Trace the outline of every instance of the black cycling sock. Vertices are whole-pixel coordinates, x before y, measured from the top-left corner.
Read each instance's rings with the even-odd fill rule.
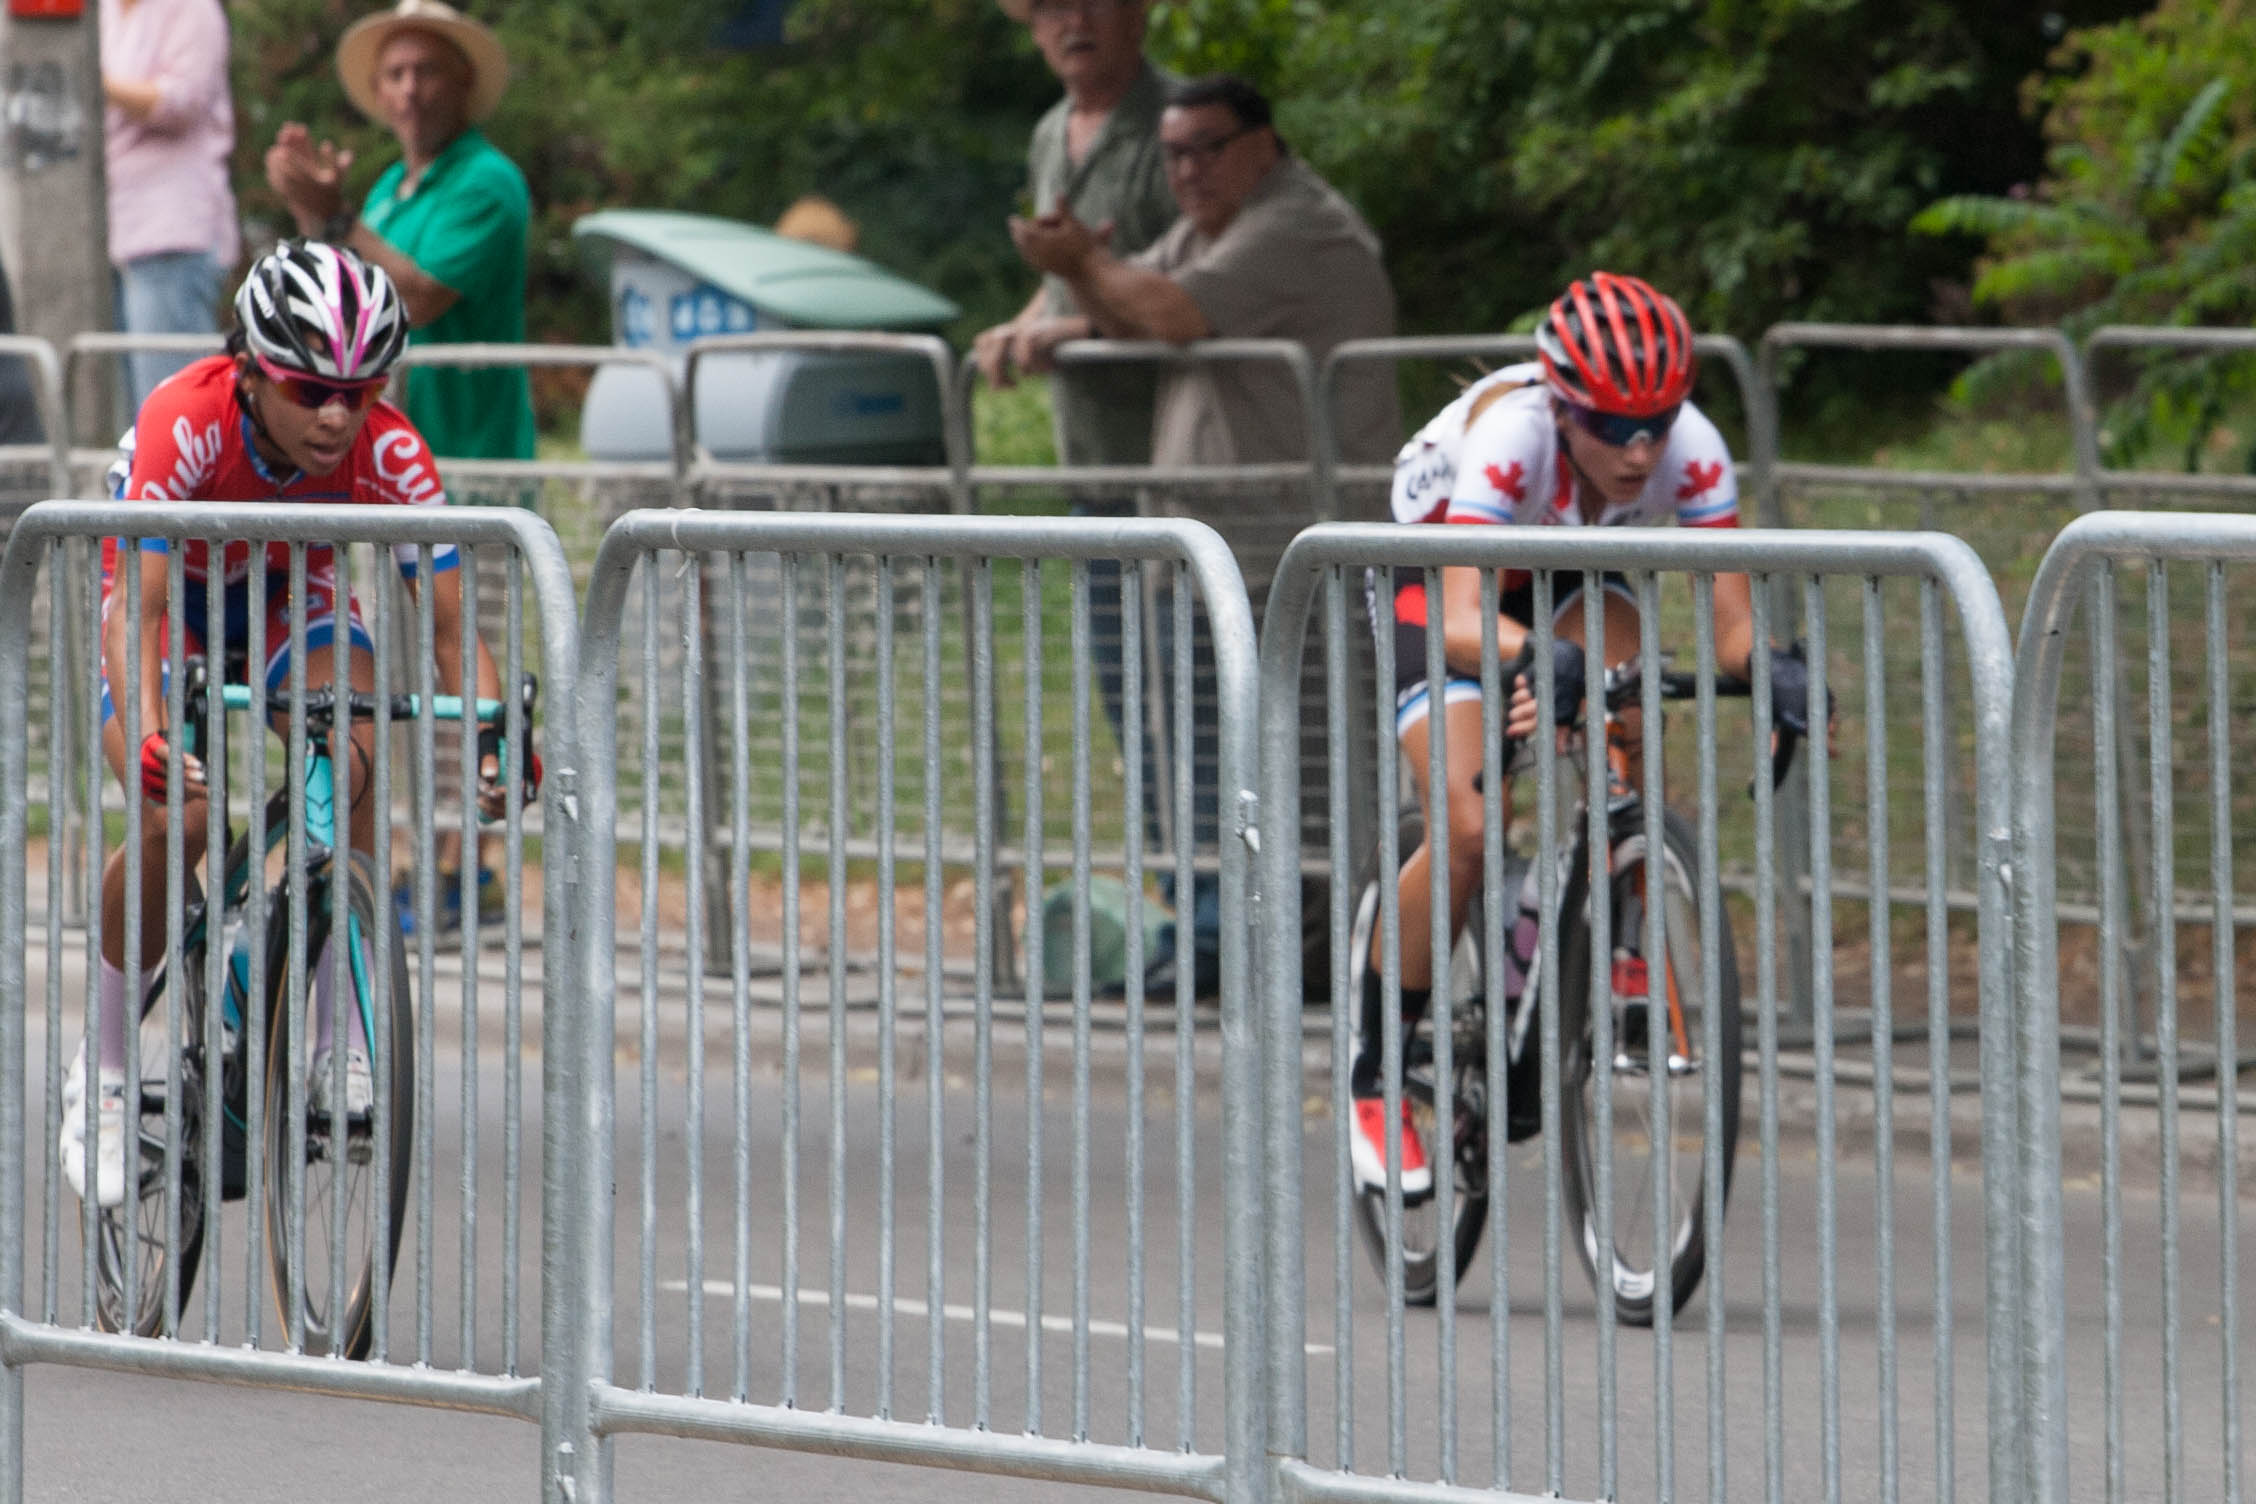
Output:
[[[1380,1072],[1382,1045],[1384,985],[1379,973],[1366,969],[1362,976],[1359,997],[1356,1047],[1350,1070],[1350,1092],[1352,1096],[1368,1097],[1381,1095]],[[1425,1014],[1430,1003],[1430,988],[1414,988],[1406,985],[1401,988],[1401,1013],[1405,1031]]]

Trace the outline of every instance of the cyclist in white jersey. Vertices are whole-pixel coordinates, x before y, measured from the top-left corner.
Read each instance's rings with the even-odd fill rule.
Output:
[[[1395,461],[1392,512],[1400,522],[1486,525],[1735,527],[1739,518],[1733,460],[1713,423],[1687,400],[1696,372],[1691,331],[1678,305],[1639,279],[1598,272],[1566,289],[1538,331],[1539,361],[1499,369],[1471,385],[1406,444]],[[1480,671],[1482,631],[1479,570],[1453,567],[1441,572],[1444,657],[1450,934],[1460,930],[1483,860],[1483,800],[1475,781],[1483,765]],[[1427,813],[1427,842],[1407,857],[1399,879],[1402,1009],[1407,1025],[1427,1007],[1432,980],[1430,869],[1434,820],[1426,784],[1433,687],[1426,682],[1428,608],[1422,572],[1398,572],[1393,602],[1398,738]],[[1359,1185],[1383,1186],[1385,1120],[1379,1075],[1383,959],[1374,945],[1370,969],[1360,981],[1358,1040],[1349,1083],[1357,1120],[1351,1157]],[[1520,669],[1507,729],[1523,737],[1538,724],[1524,652],[1531,644],[1532,576],[1523,569],[1500,571],[1497,651]],[[1555,712],[1559,725],[1570,724],[1583,697],[1583,576],[1554,577]],[[1747,677],[1754,644],[1749,586],[1745,575],[1717,575],[1713,594],[1717,665],[1722,673]],[[1797,650],[1772,649],[1774,720],[1800,734],[1806,724],[1807,674]],[[1635,598],[1619,575],[1603,579],[1607,655],[1615,664],[1634,658],[1640,638]],[[1430,1167],[1404,1103],[1402,1176],[1405,1194],[1423,1194],[1432,1185]],[[1640,740],[1630,740],[1631,774],[1640,775]]]

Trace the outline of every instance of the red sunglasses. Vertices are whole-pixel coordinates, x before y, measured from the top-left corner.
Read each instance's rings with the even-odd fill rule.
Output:
[[[258,364],[262,372],[286,400],[301,408],[316,411],[334,402],[340,402],[348,412],[355,412],[379,395],[388,378],[380,377],[355,382],[333,382],[281,370],[262,357],[258,357]]]

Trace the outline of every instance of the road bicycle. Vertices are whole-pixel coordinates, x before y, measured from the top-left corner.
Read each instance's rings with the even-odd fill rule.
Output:
[[[1620,1321],[1649,1326],[1664,1277],[1672,1315],[1684,1305],[1704,1273],[1707,1098],[1719,1098],[1721,1189],[1727,1199],[1738,1134],[1742,1068],[1738,972],[1730,926],[1716,892],[1715,996],[1708,998],[1701,938],[1698,849],[1692,824],[1673,809],[1664,809],[1659,883],[1652,881],[1642,794],[1627,779],[1630,744],[1621,713],[1640,696],[1640,671],[1633,662],[1606,671],[1602,692],[1607,774],[1605,888],[1612,954],[1605,961],[1611,1027],[1603,1028],[1590,1007],[1593,938],[1587,790],[1577,802],[1558,861],[1558,1014],[1562,1195],[1570,1237],[1595,1289],[1610,1292]],[[1539,887],[1532,859],[1507,853],[1503,875],[1509,960],[1502,970],[1504,1018],[1491,1030],[1482,894],[1477,892],[1428,1015],[1403,1033],[1403,1098],[1438,1179],[1451,1174],[1451,1237],[1457,1278],[1468,1269],[1486,1228],[1493,1128],[1515,1143],[1543,1131]],[[1430,1305],[1439,1295],[1440,1196],[1432,1189],[1404,1198],[1397,1214],[1384,1188],[1360,1187],[1355,1199],[1366,1242],[1384,1276],[1398,1214],[1405,1302]],[[1381,877],[1375,852],[1358,884],[1346,974],[1363,976],[1381,920]],[[1671,1222],[1665,1276],[1654,1266],[1654,1178],[1667,1175]],[[1433,1030],[1446,1018],[1450,1031],[1449,1130],[1444,1134]],[[1657,890],[1664,915],[1666,965],[1648,965],[1646,910]],[[1423,813],[1410,808],[1399,818],[1398,854],[1407,856],[1423,839]],[[1675,702],[1698,694],[1696,675],[1663,671],[1659,698]],[[1781,730],[1771,763],[1774,783],[1787,772],[1796,738]],[[1665,1004],[1657,1075],[1651,1002],[1656,986]],[[1718,679],[1718,697],[1747,696],[1747,684]],[[1501,1043],[1503,1058],[1489,1070],[1491,1043]],[[1608,1047],[1605,1070],[1594,1069],[1602,1040]],[[1491,1095],[1501,1091],[1501,1120],[1490,1111]],[[1613,1147],[1608,1167],[1600,1142],[1609,1132]],[[1570,747],[1581,746],[1580,722],[1569,733]]]
[[[250,829],[238,833],[221,817],[225,882],[216,916],[194,871],[188,874],[178,971],[160,961],[149,976],[141,1004],[139,1113],[128,1107],[138,1155],[127,1200],[94,1215],[96,1314],[102,1329],[150,1336],[173,1329],[201,1258],[215,1169],[222,1200],[248,1199],[262,1207],[273,1289],[292,1347],[309,1354],[363,1358],[374,1340],[377,1287],[396,1263],[411,1175],[417,1038],[404,939],[389,892],[368,855],[341,846],[331,736],[339,721],[374,720],[377,697],[323,686],[296,698],[285,688],[263,696],[270,717],[302,707],[306,751]],[[369,1047],[374,1096],[370,1112],[337,1124],[317,1103],[311,1067],[316,960],[334,933],[342,897],[346,940],[331,952],[339,1000],[349,998]],[[184,681],[186,751],[209,745],[211,715],[254,708],[236,661],[214,693],[204,658],[190,657]],[[283,855],[274,881],[258,897],[265,917],[263,961],[251,955],[250,905],[278,847],[290,842],[292,809],[302,810],[302,846]],[[333,1050],[328,1102],[345,1100],[345,1050]],[[209,998],[209,950],[217,942],[225,957],[218,1007]],[[461,698],[432,696],[431,719],[462,720]],[[403,722],[419,715],[420,696],[390,696],[391,717]],[[499,723],[502,703],[478,699],[473,712],[482,724]],[[524,725],[529,729],[538,686],[529,674],[523,684]],[[305,932],[293,965],[291,918],[300,912]]]

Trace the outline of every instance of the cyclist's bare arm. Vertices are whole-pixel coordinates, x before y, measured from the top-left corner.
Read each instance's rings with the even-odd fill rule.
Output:
[[[1449,672],[1477,679],[1482,672],[1481,570],[1461,566],[1442,570],[1443,654]],[[1515,684],[1507,711],[1506,733],[1518,739],[1534,734],[1538,721],[1538,710],[1530,688]],[[1501,661],[1508,664],[1517,658],[1529,634],[1526,627],[1500,612],[1496,621],[1496,649]]]
[[[166,729],[162,637],[169,602],[168,554],[135,549],[134,557],[140,580],[139,617],[129,617],[123,607],[124,583],[114,586],[119,608],[108,613],[102,643],[104,673],[116,704],[120,735],[124,729],[124,708],[121,699],[129,682],[131,665],[137,657],[140,667],[138,694],[140,736]],[[202,761],[182,749],[183,786],[193,793],[205,787]],[[130,789],[137,788],[137,775],[130,774],[131,761],[139,757],[139,747],[123,748],[128,766],[119,770]]]
[[[1750,583],[1745,574],[1718,574],[1714,582],[1713,608],[1716,660],[1719,672],[1744,680],[1751,679],[1754,642]]]
[[[470,566],[466,556],[460,567],[437,573],[431,581],[436,667],[442,691],[459,697],[464,695],[461,668],[465,631],[475,647],[476,697],[497,700],[501,698],[500,676],[493,659],[481,637],[464,621],[461,570]],[[488,818],[496,817],[503,811],[505,791],[501,785],[498,760],[490,756],[481,759],[479,805]],[[406,580],[411,593],[420,593],[421,575]]]

